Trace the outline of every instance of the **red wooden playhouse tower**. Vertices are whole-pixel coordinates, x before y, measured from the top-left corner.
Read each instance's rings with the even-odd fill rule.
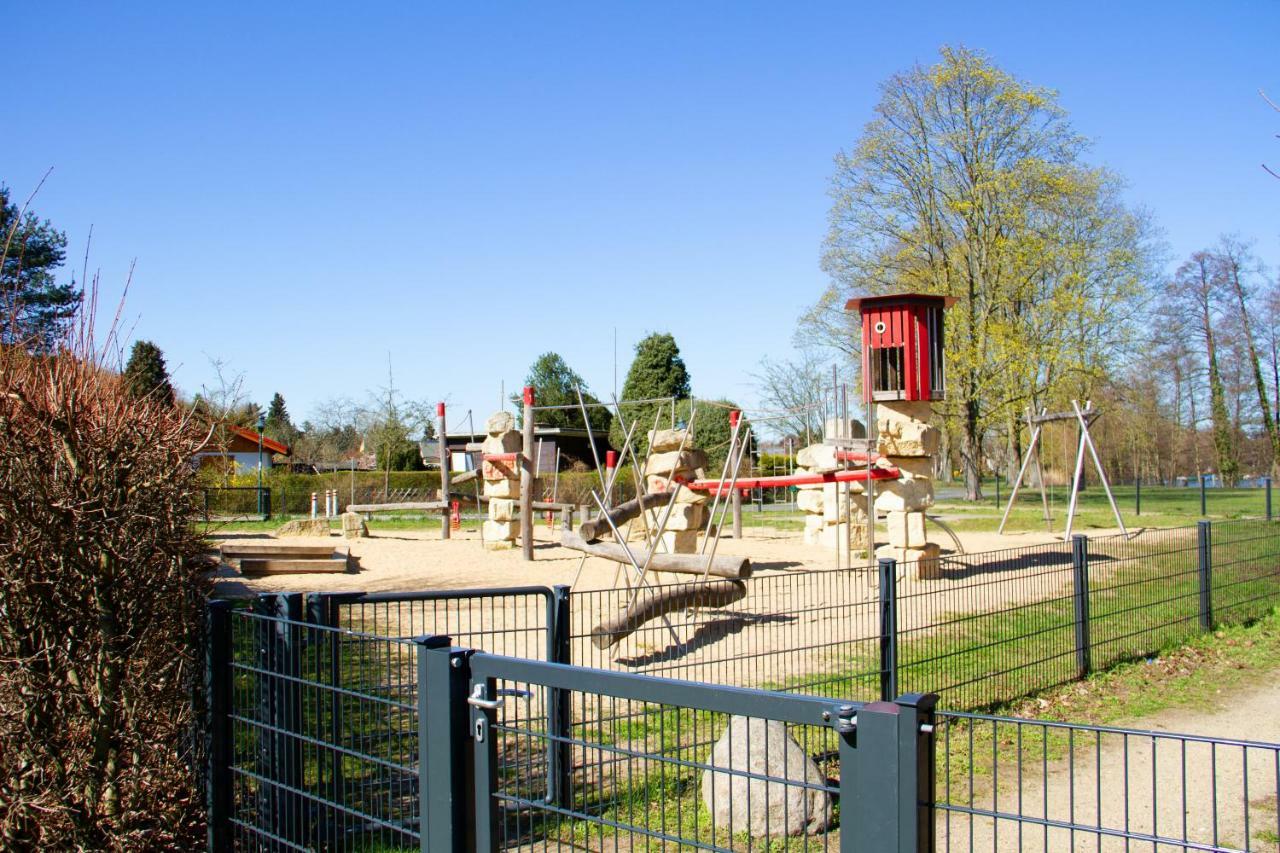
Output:
[[[944,344],[944,311],[957,300],[953,297],[918,294],[897,294],[850,299],[845,309],[859,311],[861,319],[864,399],[868,402],[881,401],[932,401],[945,399]]]

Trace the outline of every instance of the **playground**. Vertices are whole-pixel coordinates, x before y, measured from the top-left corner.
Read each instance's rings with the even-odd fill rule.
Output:
[[[418,499],[346,504],[330,489],[313,517],[290,521],[273,535],[263,523],[223,528],[214,594],[251,603],[210,612],[219,669],[242,680],[227,704],[240,740],[267,743],[281,728],[316,746],[316,757],[264,768],[231,803],[247,821],[306,811],[296,793],[314,781],[319,799],[335,797],[303,831],[344,837],[352,814],[369,827],[354,834],[408,846],[429,842],[443,815],[419,823],[412,791],[457,784],[458,761],[495,780],[476,808],[494,808],[495,847],[565,841],[567,849],[614,849],[588,834],[606,826],[731,850],[765,836],[819,834],[826,841],[874,819],[855,811],[879,793],[855,791],[861,772],[840,773],[873,753],[851,753],[835,739],[856,729],[870,743],[888,706],[910,726],[898,743],[923,752],[902,766],[938,764],[924,775],[954,782],[934,803],[939,835],[949,837],[955,812],[972,826],[974,797],[993,800],[977,821],[979,836],[995,842],[999,823],[1054,820],[1074,829],[1080,814],[1000,813],[998,773],[1024,772],[1023,738],[1039,755],[1042,794],[1083,772],[1109,785],[1103,754],[1155,769],[1182,746],[1183,777],[1203,771],[1178,734],[1146,751],[1129,747],[1125,731],[1027,722],[978,714],[1170,647],[1218,624],[1247,624],[1268,614],[1280,595],[1270,487],[1213,494],[1220,520],[1209,521],[1207,490],[1153,490],[1114,491],[1089,428],[1103,415],[1087,400],[1025,416],[1032,437],[1013,482],[984,505],[940,499],[933,403],[945,399],[941,321],[949,300],[909,294],[850,302],[862,314],[865,422],[851,416],[847,387],[833,385],[824,437],[799,449],[787,474],[764,474],[745,464],[753,433],[777,414],[730,409],[728,446],[700,447],[698,420],[718,404],[689,401],[687,420],[676,421],[676,402],[659,400],[651,422],[643,424],[616,400],[609,409],[626,434],[621,448],[598,458],[589,504],[561,502],[558,475],[540,472],[535,389],[525,387],[520,420],[505,410],[488,417],[484,440],[466,445],[480,463],[455,474],[440,443],[441,491]],[[1244,802],[1242,833],[1270,807],[1248,798],[1277,756],[1273,744],[1246,744],[1240,764],[1213,777]],[[1065,422],[1075,458],[1064,488],[1050,486],[1037,451],[1043,435]],[[1018,732],[1017,751],[993,753],[989,782],[951,770],[952,751],[964,761],[1001,729]],[[418,752],[426,725],[442,729],[442,743],[483,743],[491,730],[497,750],[443,759],[437,773]],[[1178,837],[1154,788],[1131,795],[1155,836]],[[758,746],[735,757],[734,739],[793,754],[770,758],[763,777],[731,793]],[[1078,728],[1098,761],[1076,768],[1068,751]],[[469,697],[471,731],[451,731],[466,718],[439,696]],[[785,507],[751,504],[768,489],[792,498]],[[354,776],[376,797],[368,802],[343,788]],[[679,782],[669,794],[652,794],[668,773]],[[832,831],[832,799],[843,804],[838,831]],[[233,778],[240,770],[230,761],[214,769]],[[438,433],[447,434],[444,404],[438,406]],[[590,426],[589,404],[579,396],[577,409]],[[1091,813],[1101,823],[1106,805],[1096,798]],[[751,799],[755,809],[716,806]]]

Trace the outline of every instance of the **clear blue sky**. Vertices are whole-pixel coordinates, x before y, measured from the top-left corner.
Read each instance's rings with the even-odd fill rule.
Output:
[[[1280,119],[1256,92],[1280,96],[1280,3],[573,4],[289,5],[196,10],[174,5],[24,3],[6,10],[2,72],[7,92],[0,178],[22,199],[50,166],[55,170],[33,206],[68,232],[76,269],[92,224],[91,268],[100,269],[109,306],[137,259],[125,315],[134,335],[162,347],[180,387],[191,393],[210,380],[209,356],[226,359],[262,404],[278,389],[299,422],[330,396],[360,397],[385,381],[388,353],[399,385],[410,398],[448,400],[455,419],[471,408],[484,418],[543,350],[556,350],[605,397],[612,388],[615,327],[621,383],[635,341],[651,330],[673,332],[691,370],[695,393],[755,401],[750,376],[763,354],[786,356],[795,318],[825,287],[819,264],[832,159],[871,118],[879,81],[915,62],[932,63],[945,42],[979,48],[1023,80],[1057,89],[1078,130],[1097,142],[1091,157],[1127,177],[1132,201],[1153,211],[1175,261],[1231,230],[1253,238],[1274,272],[1280,267],[1280,183],[1260,170],[1263,161],[1280,167]]]

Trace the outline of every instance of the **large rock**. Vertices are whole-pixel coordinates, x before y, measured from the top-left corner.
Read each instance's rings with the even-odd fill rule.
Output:
[[[520,494],[520,479],[509,479],[504,477],[496,479],[485,479],[484,484],[484,495],[493,498],[518,498]]]
[[[876,558],[892,558],[898,562],[900,572],[914,570],[918,579],[936,579],[942,577],[942,564],[940,548],[936,543],[927,543],[919,548],[902,548],[887,544],[876,549]]]
[[[880,512],[905,512],[923,510],[933,505],[934,499],[933,481],[926,479],[915,479],[911,480],[882,480],[876,482],[875,506]]]
[[[354,539],[370,537],[367,525],[364,519],[359,513],[347,512],[340,516],[344,538]]]
[[[885,456],[926,457],[937,454],[940,441],[940,431],[929,423],[932,416],[932,404],[926,401],[896,401],[878,403],[876,408],[877,442],[877,451]]]
[[[694,438],[691,434],[685,441],[687,430],[683,429],[662,429],[648,432],[649,443],[651,450],[655,453],[671,451],[678,451],[682,445],[687,449],[693,446]]]
[[[330,536],[330,528],[328,519],[322,518],[314,519],[297,519],[289,521],[276,530],[275,535],[281,537],[306,536]]]
[[[671,531],[699,530],[703,520],[703,510],[701,504],[677,502],[671,505],[665,529]],[[659,527],[663,515],[668,512],[668,507],[649,510],[649,522],[651,529],[655,530]]]
[[[704,771],[701,784],[701,796],[717,829],[757,837],[822,833],[830,824],[832,805],[828,792],[809,786],[825,786],[826,780],[817,766],[789,734],[782,722],[732,716],[727,728],[713,748],[709,763],[715,768]],[[771,782],[738,774],[775,777],[790,782]]]
[[[848,483],[832,483],[824,485],[823,492],[823,511],[824,517],[829,524],[839,521],[848,516],[850,512],[865,512],[866,506],[866,501],[862,494],[861,483],[852,482]]]
[[[709,498],[708,493],[704,491],[697,491],[687,488],[681,488],[674,499],[676,503],[702,504],[707,502]],[[667,475],[647,475],[646,480],[646,489],[652,493],[662,493],[675,490],[675,483],[668,484]]]
[[[497,549],[510,547],[515,540],[518,532],[518,524],[510,522],[495,521],[487,518],[482,525],[482,533],[486,547]]]
[[[831,445],[819,444],[812,444],[801,449],[797,452],[796,459],[797,465],[805,468],[810,472],[817,473],[833,471],[843,467],[837,458],[837,448]]]
[[[517,521],[519,517],[519,508],[516,500],[508,499],[493,498],[488,503],[488,518],[497,522],[508,522]]]
[[[513,479],[518,481],[520,476],[520,464],[519,460],[510,462],[483,460],[481,464],[481,475],[484,480],[489,481],[504,479]]]
[[[889,544],[900,548],[922,548],[927,544],[925,516],[924,512],[902,512],[894,511],[887,513],[887,536]]]
[[[646,475],[664,475],[674,472],[679,476],[683,475],[687,478],[697,470],[705,468],[707,460],[704,450],[694,448],[681,451],[672,451],[652,454],[645,466]]]
[[[522,435],[514,430],[510,430],[497,435],[491,435],[485,438],[482,443],[482,452],[486,454],[499,454],[519,452],[522,446]]]
[[[895,467],[900,471],[901,479],[907,480],[916,479],[934,479],[934,458],[930,456],[920,457],[898,457],[882,457],[887,463]]]
[[[667,530],[661,536],[666,553],[681,554],[692,554],[698,551],[697,544],[698,530]],[[664,552],[660,546],[659,553]]]
[[[490,416],[486,422],[486,432],[491,436],[499,436],[513,429],[515,422],[515,418],[510,412],[504,411],[500,411]]]
[[[815,489],[801,488],[797,493],[796,499],[798,510],[809,513],[819,514],[823,512],[824,502],[824,493],[821,487]]]

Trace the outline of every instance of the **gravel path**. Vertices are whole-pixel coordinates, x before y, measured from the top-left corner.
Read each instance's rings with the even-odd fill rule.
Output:
[[[940,812],[938,818],[938,849],[956,851],[1088,851],[1217,849],[1280,851],[1280,822],[1275,804],[1280,775],[1280,687],[1273,673],[1267,673],[1256,690],[1223,698],[1218,707],[1173,709],[1152,717],[1127,722],[1129,728],[1159,732],[1159,736],[1078,733],[1074,740],[1074,761],[1067,758],[1042,764],[1032,729],[1022,731],[1036,746],[1023,755],[1020,785],[1015,761],[1002,762],[995,784],[978,785],[973,797],[955,797],[958,805],[1112,830],[1123,830],[1208,845],[1204,847],[1133,841],[1092,831],[1075,831],[1033,823]],[[1268,744],[1216,746],[1177,735],[1196,735]],[[1003,754],[1017,750],[1008,740],[1017,734],[1007,730],[999,741]]]

